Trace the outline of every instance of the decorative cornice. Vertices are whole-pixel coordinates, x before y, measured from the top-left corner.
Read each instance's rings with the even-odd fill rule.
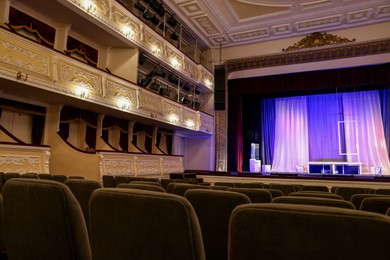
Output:
[[[342,38],[338,36],[331,34],[316,32],[313,33],[305,37],[293,45],[288,47],[288,48],[281,50],[284,51],[288,51],[297,49],[310,48],[329,45],[346,43],[355,42],[355,39],[350,40],[346,38]]]
[[[303,63],[324,61],[329,60],[347,58],[385,53],[390,53],[390,38],[386,39],[374,41],[333,46],[327,48],[323,47],[307,50],[298,50],[280,53],[281,54],[266,55],[254,57],[231,60],[224,63],[227,74],[236,71],[268,67],[288,65]]]

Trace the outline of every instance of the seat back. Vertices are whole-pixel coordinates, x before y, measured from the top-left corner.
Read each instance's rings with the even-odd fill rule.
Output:
[[[128,183],[129,181],[128,177],[126,176],[115,176],[115,187],[119,186],[117,185],[123,183]]]
[[[129,183],[122,183],[117,186],[119,188],[128,188],[137,189],[153,191],[162,192],[166,192],[161,186],[157,186],[152,184],[148,184],[136,183],[133,182]]]
[[[172,194],[142,190],[118,188],[109,188],[93,191],[90,202],[90,232],[93,260],[122,259],[169,259],[173,260],[192,259],[196,260],[205,259],[203,244],[198,220],[191,204],[183,197]]]
[[[390,248],[386,239],[380,239],[388,236],[390,229],[390,221],[388,217],[373,213],[340,208],[314,206],[281,204],[247,204],[236,207],[232,214],[229,228],[229,260],[243,260],[262,259],[266,260],[285,259],[387,259],[390,254]],[[367,243],[367,238],[377,237],[374,243]]]
[[[207,259],[219,260],[220,259],[227,259],[227,250],[228,228],[231,213],[236,206],[246,203],[250,203],[249,197],[244,194],[230,191],[215,190],[189,189],[184,195],[191,203],[194,208],[199,220]]]
[[[214,186],[220,186],[229,187],[233,187],[234,189],[235,185],[235,184],[231,182],[216,182],[215,181]]]
[[[377,194],[390,195],[390,189],[382,188],[380,189],[378,189],[374,190],[374,193]]]
[[[97,189],[102,188],[101,184],[98,181],[81,179],[68,179],[64,181],[64,183],[71,191],[79,203],[83,213],[87,226],[88,228],[89,224],[89,210],[88,206],[90,197],[93,191]]]
[[[241,188],[264,188],[264,184],[260,182],[250,182],[248,183],[243,183],[241,184]]]
[[[355,209],[355,207],[351,202],[343,200],[324,198],[315,197],[293,196],[282,196],[284,197],[279,197],[272,200],[272,203],[296,204],[309,205],[325,206],[332,207],[337,207],[351,209]]]
[[[229,188],[228,191],[230,191],[242,193],[248,196],[250,199],[252,203],[270,203],[272,200],[272,195],[269,191],[261,189],[255,188]]]
[[[363,194],[367,193],[367,189],[359,187],[337,187],[335,190],[335,194],[342,196],[344,199],[345,200],[350,201],[352,195],[357,194]]]
[[[344,200],[342,199],[344,198],[339,195],[333,193],[317,191],[296,191],[298,192],[293,192],[288,195],[291,196],[297,196],[314,197],[327,198],[331,199],[335,199]]]
[[[56,175],[52,175],[52,180],[57,181],[62,183],[69,178],[65,175],[62,175],[58,174]]]
[[[3,192],[6,233],[6,242],[9,259],[91,259],[91,253],[86,225],[80,205],[68,187],[62,183],[54,181],[37,179],[24,179],[20,178],[10,180],[5,183]]]
[[[372,197],[378,197],[389,196],[387,195],[377,194],[369,193],[367,194],[356,194],[352,195],[351,200],[350,198],[351,203],[353,203],[354,204],[356,209],[360,209],[362,201],[367,198]]]
[[[284,196],[288,196],[291,192],[295,192],[295,188],[294,185],[287,184],[271,183],[270,186],[271,189],[276,189],[282,191],[282,192]]]
[[[282,191],[277,189],[263,189],[270,192],[272,196],[272,198],[281,197],[279,196],[284,196]]]
[[[210,189],[210,187],[208,186],[201,185],[197,184],[181,183],[176,183],[173,187],[172,193],[177,195],[184,196],[185,192],[190,189]]]
[[[318,191],[329,192],[329,190],[327,186],[315,185],[303,185],[301,191]]]
[[[115,181],[115,177],[112,175],[103,175],[102,177],[103,187],[106,188],[112,188],[116,187]]]
[[[382,214],[386,214],[390,206],[390,197],[388,196],[381,196],[377,197],[371,197],[363,199],[362,204],[361,202],[360,210],[374,212]]]

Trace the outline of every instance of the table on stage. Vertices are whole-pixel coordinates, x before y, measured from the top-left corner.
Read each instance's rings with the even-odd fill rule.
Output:
[[[362,163],[360,162],[339,162],[323,161],[319,161],[317,162],[308,162],[308,173],[313,173],[334,174],[361,174],[361,169]]]

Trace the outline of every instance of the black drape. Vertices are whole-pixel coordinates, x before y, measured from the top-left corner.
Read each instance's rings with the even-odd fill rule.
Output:
[[[40,116],[34,115],[32,119],[33,119],[32,125],[32,129],[31,136],[32,144],[37,145],[42,145],[42,141],[45,125],[45,116]]]
[[[228,81],[228,145],[228,171],[240,171],[248,160],[244,157],[246,152],[243,142],[250,140],[249,130],[244,128],[248,124],[252,125],[241,117],[249,118],[257,116],[250,111],[248,115],[251,104],[243,100],[243,96],[258,95],[262,97],[272,97],[332,92],[336,89],[340,91],[359,90],[371,89],[374,85],[376,87],[390,84],[390,63],[382,64],[338,69],[304,72],[251,78],[233,79]],[[256,102],[254,100],[249,102]]]

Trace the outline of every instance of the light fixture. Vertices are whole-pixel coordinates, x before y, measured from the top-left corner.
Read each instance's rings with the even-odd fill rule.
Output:
[[[18,80],[27,81],[28,77],[28,75],[26,72],[23,76],[23,73],[20,71],[19,70],[16,76],[17,81]]]
[[[76,89],[76,95],[80,97],[82,99],[88,99],[89,97],[89,92],[86,88],[82,87],[80,87]]]
[[[173,13],[167,21],[168,24],[174,28],[176,26],[178,22],[174,17],[174,15]]]
[[[131,26],[127,25],[125,27],[124,25],[123,31],[122,29],[124,35],[129,38],[132,38],[134,34],[134,33]]]
[[[130,107],[130,102],[126,99],[122,98],[118,100],[117,105],[120,109],[124,110],[128,110]]]
[[[179,119],[177,115],[172,113],[168,115],[168,118],[169,122],[174,123],[172,124],[176,124],[177,123]]]
[[[210,88],[211,88],[213,84],[209,78],[206,78],[204,81],[205,85]]]
[[[190,128],[194,128],[195,124],[193,120],[192,119],[188,119],[186,122],[186,126]]]
[[[160,49],[157,45],[154,44],[151,49],[151,52],[155,55],[160,55],[161,50]]]
[[[177,58],[172,58],[171,61],[172,68],[173,67],[177,69],[180,69],[181,65],[181,64],[178,60]]]
[[[83,8],[88,12],[94,12],[96,9],[96,5],[94,1],[92,0],[84,0],[82,3]]]
[[[179,36],[174,32],[173,32],[170,37],[170,39],[174,40],[172,41],[177,41],[179,38]]]

